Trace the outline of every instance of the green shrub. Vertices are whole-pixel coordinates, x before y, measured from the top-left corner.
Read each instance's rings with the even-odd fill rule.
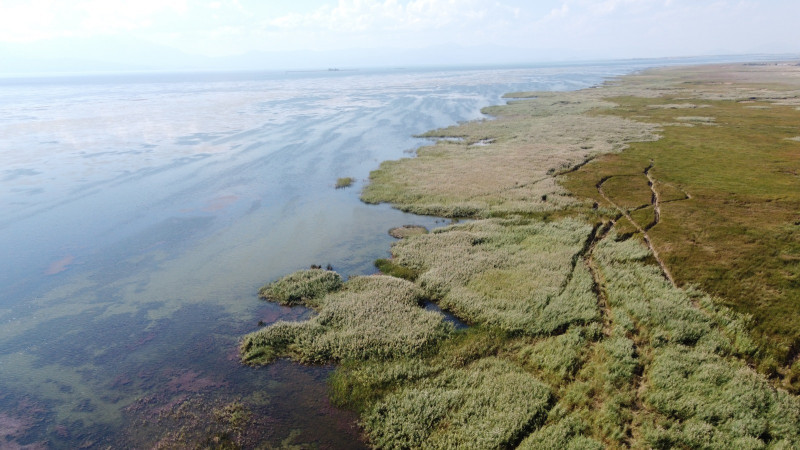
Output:
[[[578,326],[570,328],[567,332],[561,335],[548,337],[531,343],[521,342],[516,343],[515,359],[524,367],[541,374],[544,379],[556,385],[563,385],[573,378],[582,366],[590,342],[600,338],[600,328],[596,325],[588,327],[582,327]]]
[[[734,362],[706,350],[678,345],[656,351],[651,369],[648,374],[651,383],[645,398],[648,404],[665,418],[656,423],[650,422],[645,424],[645,431],[651,445],[667,443],[673,446],[693,447],[728,448],[733,444],[738,448],[762,448],[767,445],[786,446],[793,449],[800,445],[800,403],[788,393],[776,390],[764,379],[740,362]]]

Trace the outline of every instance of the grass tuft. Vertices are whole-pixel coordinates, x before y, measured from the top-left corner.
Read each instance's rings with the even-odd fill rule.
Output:
[[[342,177],[337,179],[335,186],[336,189],[339,189],[349,187],[354,183],[355,179],[351,177]]]
[[[337,273],[332,271],[319,269],[310,269],[296,272],[264,286],[259,291],[259,297],[288,306],[300,304],[314,308],[319,306],[318,300],[325,294],[339,290],[343,284],[341,276]]]

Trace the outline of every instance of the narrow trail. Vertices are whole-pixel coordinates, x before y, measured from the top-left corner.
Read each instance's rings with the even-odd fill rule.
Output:
[[[653,161],[651,161],[650,165],[643,171],[648,180],[648,185],[651,191],[651,203],[653,207],[654,211],[654,220],[643,229],[649,230],[660,222],[660,196],[658,192],[655,187],[655,181],[650,172],[654,165]]]
[[[605,182],[612,178],[612,176],[602,178],[597,184],[596,187],[601,197],[614,207],[620,213],[641,233],[645,242],[652,253],[656,261],[660,267],[665,278],[675,287],[678,287],[666,265],[660,257],[646,229],[642,228],[630,215],[628,211],[618,205],[605,194],[602,187]],[[656,208],[655,202],[658,201],[659,197],[656,191],[649,172],[652,167],[652,163],[645,172],[651,183],[651,189],[654,193],[652,199],[654,208]],[[658,206],[658,212],[655,216],[656,218],[654,226],[660,219],[660,206]]]
[[[590,272],[593,280],[592,290],[596,296],[603,326],[602,330],[605,338],[611,337],[613,333],[613,314],[606,289],[606,281],[595,259],[594,251],[598,243],[605,239],[616,224],[619,217],[606,222],[596,224],[591,233],[584,250],[582,257]],[[637,324],[632,335],[627,336],[633,344],[634,357],[637,361],[636,372],[632,381],[631,388],[634,398],[632,409],[634,415],[625,425],[625,436],[618,441],[624,449],[633,447],[632,442],[636,439],[633,433],[636,412],[644,410],[643,396],[645,391],[645,384],[643,375],[646,362],[642,360],[641,343],[640,333]]]
[[[615,219],[603,224],[597,224],[593,229],[584,251],[581,256],[591,275],[593,282],[592,289],[597,298],[597,303],[603,325],[603,332],[606,337],[611,336],[613,319],[611,311],[608,304],[608,298],[605,289],[605,281],[594,259],[594,252],[596,245],[606,237],[615,224]]]

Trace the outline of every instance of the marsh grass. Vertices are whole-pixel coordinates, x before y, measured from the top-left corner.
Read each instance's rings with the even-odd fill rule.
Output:
[[[319,299],[326,294],[340,289],[343,283],[340,275],[333,271],[318,269],[312,269],[298,271],[266,285],[259,290],[259,297],[288,306],[301,304],[310,307],[315,308],[319,306]]]
[[[408,281],[386,276],[354,277],[344,284],[340,291],[328,294],[319,300],[318,314],[306,322],[279,322],[245,336],[240,346],[243,360],[250,364],[266,364],[280,357],[288,357],[303,362],[322,363],[350,359],[389,358],[416,354],[424,351],[452,332],[452,325],[442,320],[443,315],[420,308],[422,292]]]
[[[417,225],[405,225],[393,228],[388,231],[389,235],[395,238],[400,239],[406,238],[412,236],[429,233],[428,232],[427,228]]]
[[[659,141],[633,144],[623,153],[601,157],[570,175],[565,185],[571,190],[603,202],[592,186],[599,180],[619,174],[627,175],[654,162],[652,173],[658,181],[656,188],[662,192],[661,222],[650,231],[650,236],[679,284],[696,284],[738,311],[751,314],[760,347],[759,366],[764,373],[782,376],[786,388],[800,389],[800,376],[793,367],[793,349],[800,348],[800,316],[792,312],[800,295],[800,265],[795,263],[800,256],[800,228],[794,225],[800,205],[800,155],[798,143],[787,139],[797,136],[798,113],[795,107],[779,105],[792,104],[791,97],[745,85],[739,97],[782,98],[770,101],[771,109],[752,109],[733,98],[718,100],[717,85],[696,86],[690,94],[701,98],[694,102],[703,107],[703,114],[715,117],[715,127],[680,128],[664,126]],[[660,98],[620,97],[612,99],[620,106],[603,113],[623,117],[635,116],[652,123],[669,123],[686,116],[682,111],[663,107],[688,94],[683,91]],[[618,177],[619,188],[605,193],[614,200],[622,202],[626,191],[640,189],[641,183],[632,177]],[[633,216],[643,226],[652,219],[644,210]]]
[[[784,376],[782,386],[799,383],[800,357],[791,366],[799,322],[791,298],[799,298],[797,288],[800,187],[796,173],[798,125],[799,86],[781,86],[768,68],[744,66],[720,75],[707,67],[649,71],[607,83],[601,88],[568,93],[515,93],[510,104],[484,109],[496,118],[425,133],[437,143],[419,150],[417,157],[382,163],[361,195],[364,202],[390,202],[405,211],[477,220],[403,238],[392,245],[392,258],[375,262],[384,276],[354,277],[343,284],[338,276],[311,271],[294,274],[263,288],[266,299],[313,307],[319,314],[303,323],[279,322],[244,337],[241,347],[243,361],[262,365],[282,356],[313,363],[340,362],[329,382],[334,403],[357,410],[373,446],[388,448],[800,448],[800,400],[757,371]],[[679,279],[679,287],[667,280],[642,238],[642,227]],[[472,325],[457,331],[438,314],[419,307],[430,300]],[[655,225],[653,193],[643,170],[648,169],[660,198],[660,221]],[[772,108],[748,108],[736,101],[750,96]],[[598,188],[629,215],[632,222],[603,198]],[[706,77],[737,77],[728,85]]]
[[[550,389],[534,377],[510,363],[493,357],[478,360],[463,368],[444,369],[435,376],[421,380],[388,395],[365,414],[364,423],[373,443],[379,448],[505,448],[515,446],[530,429],[534,429],[545,419],[551,400]]]
[[[384,162],[379,169],[370,174],[370,183],[362,193],[362,200],[369,203],[390,202],[400,209],[414,213],[451,217],[481,217],[542,212],[561,209],[575,201],[553,178],[551,174],[575,166],[591,155],[622,150],[629,142],[655,139],[655,127],[649,124],[608,116],[582,116],[587,111],[611,104],[593,96],[573,93],[559,93],[557,100],[553,93],[541,93],[535,99],[511,103],[507,106],[484,109],[485,113],[498,116],[497,120],[472,122],[428,133],[422,136],[435,137],[461,137],[463,142],[438,141],[435,145],[419,149],[416,157]],[[488,139],[495,139],[490,146],[470,145]]]
[[[592,281],[587,269],[574,263],[577,254],[582,251],[591,228],[584,223],[572,219],[548,223],[533,221],[510,221],[491,219],[453,226],[425,235],[395,243],[392,248],[394,264],[404,266],[420,273],[417,281],[429,297],[437,300],[441,306],[469,322],[495,326],[512,333],[535,334],[550,333],[574,323],[589,323],[597,318],[596,301],[592,292]]]
[[[342,177],[337,179],[335,186],[336,189],[339,189],[349,187],[354,183],[355,179],[351,177]]]

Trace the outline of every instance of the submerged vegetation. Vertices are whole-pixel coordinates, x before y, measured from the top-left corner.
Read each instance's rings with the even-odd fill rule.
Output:
[[[423,233],[410,233],[392,245],[392,257],[375,262],[383,274],[343,280],[333,272],[316,269],[294,273],[263,288],[260,295],[281,304],[310,306],[318,314],[306,322],[279,322],[244,337],[240,354],[247,364],[266,364],[281,356],[312,363],[340,362],[330,381],[332,400],[361,414],[364,431],[373,445],[382,448],[800,448],[800,317],[796,314],[800,292],[800,156],[800,86],[787,85],[800,69],[793,66],[734,66],[650,71],[593,89],[568,93],[515,93],[510,104],[486,109],[496,120],[472,122],[425,135],[446,138],[419,150],[417,157],[383,163],[361,195],[366,202],[390,202],[409,212],[476,219]],[[431,300],[471,326],[457,331],[438,313],[421,307]]]

